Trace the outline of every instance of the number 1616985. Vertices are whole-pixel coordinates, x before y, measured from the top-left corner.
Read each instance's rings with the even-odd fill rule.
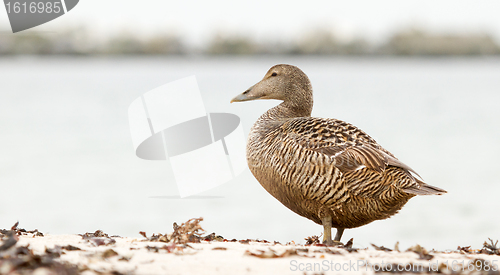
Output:
[[[30,14],[41,13],[60,13],[62,10],[61,2],[56,1],[54,2],[7,2],[5,5],[8,13],[16,13],[16,14],[20,13],[27,14],[32,13]]]

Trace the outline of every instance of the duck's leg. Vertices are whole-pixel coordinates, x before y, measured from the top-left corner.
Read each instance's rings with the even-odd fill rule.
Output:
[[[340,240],[344,231],[344,228],[337,228],[337,231],[334,241],[339,242],[340,242]]]
[[[324,217],[320,220],[322,220],[322,224],[324,228],[324,230],[323,243],[327,245],[333,245],[332,236],[331,237],[332,220],[331,216],[326,216],[328,217]]]

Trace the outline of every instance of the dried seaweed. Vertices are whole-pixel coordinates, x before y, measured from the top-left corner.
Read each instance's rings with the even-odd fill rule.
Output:
[[[360,249],[357,248],[354,248],[352,247],[353,243],[353,238],[352,238],[344,245],[338,246],[345,249],[350,253],[352,252],[356,252]]]
[[[164,250],[168,253],[171,253],[176,251],[181,251],[188,246],[183,246],[177,245],[174,243],[172,242],[167,245],[163,245],[162,247],[152,246],[146,246],[146,249],[150,252],[158,253],[160,250]],[[189,246],[191,249],[192,247]]]
[[[93,233],[90,233],[88,232],[84,234],[78,234],[84,239],[99,238],[101,237],[106,238],[110,238],[108,234],[105,233],[101,230],[97,230]]]
[[[156,242],[171,242],[179,244],[184,244],[189,242],[194,243],[199,243],[200,241],[210,237],[210,235],[202,237],[202,233],[204,233],[204,231],[200,224],[203,218],[193,218],[184,223],[179,226],[178,224],[174,222],[173,227],[174,231],[170,234],[154,234],[148,238],[146,232],[140,231],[139,233],[149,241]],[[223,238],[214,234],[214,239],[217,237]]]
[[[148,252],[153,252],[158,253],[160,249],[160,247],[154,246],[149,246],[149,245],[145,247]]]
[[[311,236],[310,236],[306,238],[305,237],[306,242],[305,246],[309,245],[312,245],[321,244],[320,239],[320,237],[315,235]]]
[[[244,244],[249,244],[251,240],[249,239],[245,239],[247,240],[239,240],[239,243]]]
[[[171,239],[176,243],[181,244],[192,242],[199,243],[201,238],[201,234],[204,230],[199,223],[204,219],[200,217],[201,218],[193,218],[184,223],[179,226],[175,223],[173,225],[174,233],[173,231]]]
[[[427,250],[418,244],[414,246],[407,249],[406,251],[410,251],[415,253],[419,255],[419,259],[426,260],[430,260],[434,258],[434,256],[430,254],[429,253]]]
[[[387,248],[383,246],[378,246],[372,243],[371,244],[376,250],[381,251],[383,251],[390,252],[394,250]]]
[[[108,249],[106,250],[99,255],[103,258],[101,259],[106,259],[112,257],[120,255],[115,251],[112,249]]]
[[[204,218],[193,218],[180,225],[173,223],[173,232],[165,234],[157,233],[159,234],[154,234],[148,237],[146,232],[140,230],[139,234],[145,238],[146,238],[146,241],[157,242],[163,242],[168,243],[173,242],[179,244],[194,243],[198,243],[202,241],[217,242],[239,242],[245,244],[249,244],[250,242],[267,243],[271,243],[267,240],[253,239],[246,239],[242,240],[232,239],[229,240],[213,232],[204,236],[201,234],[206,231],[201,227],[200,223]],[[279,242],[274,242],[274,244],[279,244]]]
[[[53,248],[45,248],[45,253],[50,256],[54,258],[60,257],[63,253],[60,246],[56,246]]]
[[[171,238],[166,233],[165,235],[158,233],[160,234],[153,234],[149,239],[148,237],[148,241],[157,242],[169,242]],[[144,231],[143,233],[145,233]],[[144,236],[146,236],[145,234]],[[171,234],[170,235],[171,237]]]
[[[212,233],[201,238],[204,240],[207,241],[224,241],[224,238],[222,236],[218,235],[217,236],[215,232]]]
[[[245,253],[245,255],[252,256],[260,258],[280,258],[299,255],[298,254],[296,249],[289,249],[283,252],[284,253],[279,253],[274,250],[270,248],[267,250],[258,250],[257,254],[248,250]]]
[[[111,238],[93,238],[86,240],[90,243],[91,243],[96,246],[105,246],[112,245],[116,243],[116,240]]]
[[[176,223],[173,224],[174,233],[166,234],[154,234],[150,237],[147,236],[146,232],[140,230],[139,234],[146,238],[146,241],[155,242],[164,242],[169,244],[160,247],[147,245],[146,249],[151,252],[157,253],[164,249],[168,253],[183,253],[183,249],[188,247],[193,248],[186,243],[198,243],[202,240],[211,240],[224,239],[220,236],[216,235],[213,233],[203,237],[201,234],[205,232],[199,223],[204,219],[202,218],[193,218],[182,224],[180,226]]]
[[[93,233],[88,232],[84,234],[79,234],[82,238],[83,239],[90,243],[91,243],[96,246],[103,246],[112,245],[116,243],[116,240],[111,237],[107,234],[105,233],[101,230],[97,230]]]
[[[311,251],[307,248],[294,248],[288,249],[280,253],[275,250],[271,248],[268,248],[268,250],[258,250],[255,252],[253,252],[249,250],[245,251],[244,255],[257,257],[260,258],[281,258],[293,256],[308,257],[314,258],[314,256],[312,256],[308,255],[309,251]],[[336,253],[331,253],[334,254],[338,254]]]
[[[483,247],[480,252],[482,254],[496,255],[500,255],[500,247],[496,246],[498,245],[498,239],[495,243],[491,238],[488,238],[488,239],[490,243],[489,244],[486,240],[483,244]]]
[[[71,245],[61,246],[57,245],[51,248],[46,248],[42,254],[36,254],[28,246],[16,246],[18,236],[32,234],[33,237],[38,236],[43,237],[43,233],[39,232],[37,229],[29,231],[18,227],[18,221],[10,230],[0,229],[0,237],[4,240],[0,244],[0,274],[17,274],[15,275],[39,274],[71,275],[80,273],[86,271],[91,271],[97,274],[122,274],[115,270],[103,272],[99,270],[94,270],[85,265],[76,265],[65,262],[60,262],[59,257],[67,251],[81,250],[80,248]],[[108,245],[117,242],[99,229],[94,233],[81,234],[82,238],[97,245]],[[109,249],[101,253],[95,255],[103,259],[119,255],[113,250]]]
[[[18,238],[17,236],[32,234],[34,235],[32,236],[38,236],[43,237],[44,235],[36,229],[34,230],[28,231],[22,228],[18,228],[19,222],[18,220],[10,229],[11,230],[4,229],[0,229],[0,240],[3,240],[3,242],[0,246],[0,251],[5,251],[16,245]]]
[[[120,261],[125,261],[127,262],[131,260],[132,256],[122,256],[117,260]]]
[[[78,247],[70,245],[65,245],[67,246],[62,246],[61,249],[70,251],[81,250],[83,250]]]
[[[235,239],[234,239],[230,241],[235,242],[236,242],[236,241],[241,243],[244,244],[249,244],[250,242],[259,243],[272,243],[266,240],[254,239],[247,239],[239,240],[239,241]],[[279,244],[279,242],[274,242],[274,244]]]
[[[0,253],[0,269],[3,274],[31,274],[39,270],[45,269],[50,271],[50,274],[70,275],[79,273],[78,267],[75,265],[67,263],[61,263],[54,260],[62,255],[55,249],[50,249],[46,250],[45,254],[39,255],[34,254],[29,246],[24,246],[12,247],[3,252]]]
[[[468,246],[464,247],[458,246],[457,249],[458,251],[466,253],[472,253],[471,248],[471,246]]]
[[[9,237],[9,234],[12,233],[16,235],[16,236],[32,234],[37,237],[44,237],[44,234],[37,229],[31,230],[27,230],[23,228],[18,228],[19,222],[19,221],[12,226],[10,230],[4,229],[0,229],[0,240],[6,238],[4,237]]]
[[[270,243],[270,242],[266,240],[254,239],[256,240],[252,240],[252,242],[263,243]]]
[[[14,231],[10,231],[4,235],[8,237],[7,238],[0,246],[0,251],[4,251],[9,249],[14,246],[17,242],[18,240],[17,236],[12,232]]]
[[[359,249],[355,248],[352,248],[353,241],[352,237],[345,245],[341,242],[337,241],[333,241],[333,243],[331,244],[327,244],[320,241],[320,236],[313,235],[306,238],[305,237],[306,242],[305,244],[306,246],[310,246],[329,247],[335,247],[344,248],[348,251],[351,252],[355,252]],[[290,243],[286,243],[289,244],[296,244],[292,242]]]

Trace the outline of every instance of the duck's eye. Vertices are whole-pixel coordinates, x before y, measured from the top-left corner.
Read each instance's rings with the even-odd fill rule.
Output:
[[[273,72],[271,76],[277,76],[277,73],[275,72]]]

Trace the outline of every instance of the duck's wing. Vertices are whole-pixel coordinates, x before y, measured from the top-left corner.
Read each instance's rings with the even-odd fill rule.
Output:
[[[370,144],[356,144],[354,145],[338,145],[313,148],[307,148],[310,150],[325,154],[334,160],[334,165],[344,173],[361,169],[366,167],[379,173],[383,173],[388,166],[394,166],[402,168],[420,177],[414,170],[394,157],[379,149]]]
[[[351,172],[365,168],[369,169],[378,173],[383,173],[390,166],[402,168],[405,173],[412,179],[413,184],[406,186],[401,186],[407,193],[419,195],[443,193],[447,191],[426,184],[415,176],[421,177],[413,169],[399,160],[386,150],[379,145],[374,139],[358,128],[348,123],[334,119],[310,118],[295,118],[282,126],[287,138],[293,140],[301,149],[319,153],[329,157],[332,161],[331,163],[343,173]]]
[[[333,163],[343,173],[357,170],[365,167],[380,173],[384,171],[389,165],[399,167],[418,175],[413,169],[400,161],[389,152],[381,147],[374,139],[358,128],[348,123],[334,119],[327,119],[306,117],[294,119],[282,126],[286,137],[296,142],[299,146],[305,150],[311,150],[325,155],[334,160]]]

